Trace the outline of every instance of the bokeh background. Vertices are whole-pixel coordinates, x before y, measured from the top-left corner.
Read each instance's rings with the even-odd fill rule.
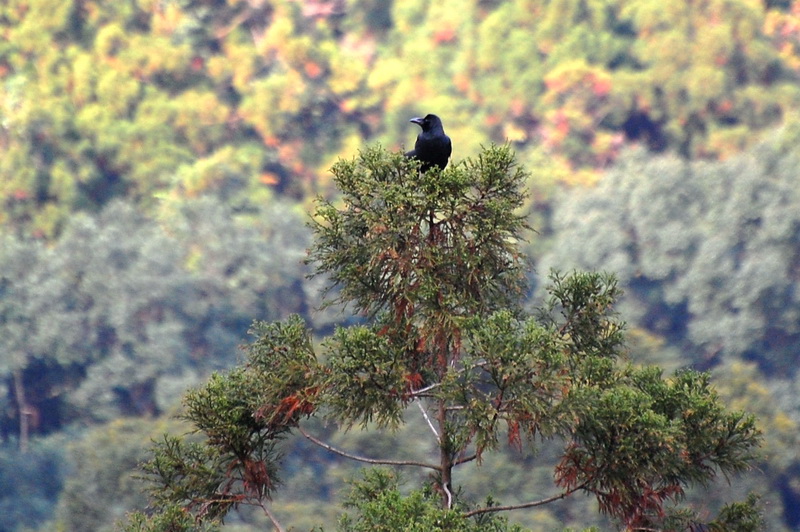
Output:
[[[632,363],[707,370],[729,407],[754,412],[765,435],[763,457],[752,472],[689,495],[689,502],[704,509],[755,490],[762,494],[770,530],[800,530],[800,356],[800,0],[755,0],[4,0],[0,5],[0,531],[109,531],[126,512],[147,505],[134,471],[153,437],[186,429],[177,418],[182,392],[236,363],[252,319],[274,320],[299,312],[321,336],[352,317],[343,309],[319,310],[321,281],[302,263],[310,236],[306,223],[316,197],[336,198],[328,169],[340,157],[350,158],[368,143],[396,150],[410,147],[419,129],[407,120],[430,112],[440,115],[454,144],[453,163],[477,155],[483,145],[509,142],[528,173],[531,276],[530,305],[534,307],[550,268],[615,272],[627,294],[618,308],[627,324]],[[350,467],[300,441],[285,447],[284,486],[274,508],[283,521],[300,529],[333,525]],[[553,482],[546,444],[533,456],[501,455],[457,481],[464,485],[490,484],[504,503],[545,494]],[[513,514],[510,518],[538,532],[603,523],[588,498]],[[414,423],[405,431],[377,436],[318,427],[344,448],[397,455],[417,452]],[[262,518],[244,511],[230,518],[226,530],[244,532],[268,529]]]

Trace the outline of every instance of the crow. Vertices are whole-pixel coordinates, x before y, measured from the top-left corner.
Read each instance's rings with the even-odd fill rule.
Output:
[[[405,153],[406,157],[418,159],[421,163],[420,167],[422,172],[425,172],[433,166],[444,169],[448,163],[452,150],[451,140],[444,132],[442,123],[439,117],[433,114],[429,114],[422,118],[418,117],[410,119],[410,122],[417,124],[422,128],[422,132],[417,136],[414,149]]]

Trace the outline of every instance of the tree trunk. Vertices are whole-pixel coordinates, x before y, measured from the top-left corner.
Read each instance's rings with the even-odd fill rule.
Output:
[[[19,418],[19,448],[22,453],[26,452],[28,448],[29,434],[29,419],[30,411],[25,396],[22,370],[15,370],[13,373],[15,393]]]

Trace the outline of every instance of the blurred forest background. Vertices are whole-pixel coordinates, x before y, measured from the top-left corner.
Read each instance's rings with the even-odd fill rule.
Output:
[[[306,279],[307,218],[315,196],[336,197],[327,168],[374,142],[395,150],[411,146],[419,129],[407,120],[431,112],[441,116],[454,145],[454,162],[477,153],[481,145],[509,142],[530,174],[530,204],[531,305],[550,268],[605,270],[618,275],[627,293],[620,310],[629,327],[631,361],[708,370],[730,407],[755,412],[767,441],[759,468],[692,500],[712,507],[724,493],[761,492],[771,530],[800,530],[800,367],[800,1],[782,0],[86,0],[7,0],[0,3],[0,512],[0,531],[108,531],[127,511],[147,504],[133,473],[151,440],[167,430],[180,431],[180,397],[186,389],[235,364],[252,319],[274,320],[298,312],[321,334],[351,317],[339,309],[319,310],[321,279]],[[301,442],[288,442],[277,515],[299,529],[334,524],[343,482],[354,469]],[[503,503],[548,491],[547,445],[538,456],[512,456],[485,464],[463,483],[491,483]],[[591,500],[581,499],[510,516],[533,531],[597,522]],[[331,436],[344,447],[369,454],[416,452],[413,433],[367,439],[356,430]],[[242,511],[225,529],[246,532],[268,528],[259,518]]]

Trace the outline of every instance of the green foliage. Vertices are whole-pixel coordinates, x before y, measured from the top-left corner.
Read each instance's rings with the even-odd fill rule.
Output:
[[[719,472],[728,475],[744,470],[756,457],[754,444],[761,438],[753,417],[739,412],[727,413],[709,384],[708,375],[689,371],[678,374],[665,381],[657,367],[641,370],[629,370],[620,383],[610,389],[585,391],[586,399],[596,406],[596,412],[582,420],[574,429],[573,438],[557,470],[557,483],[571,488],[580,485],[598,495],[601,510],[624,520],[629,528],[653,526],[651,520],[659,521],[664,500],[681,498],[686,484],[708,485]]]
[[[38,242],[24,242],[7,235],[2,235],[2,245],[0,245],[0,260],[3,266],[0,287],[3,296],[0,300],[0,314],[4,328],[0,340],[4,354],[2,361],[3,374],[8,374],[25,366],[25,352],[31,350],[39,354],[51,351],[52,345],[46,337],[38,341],[30,341],[45,327],[36,325],[36,316],[46,311],[48,303],[47,293],[53,294],[63,290],[63,282],[54,282],[53,267],[35,267],[39,265],[50,265],[52,254]]]
[[[570,387],[570,380],[564,373],[567,361],[563,351],[563,344],[553,331],[530,318],[524,321],[517,320],[510,311],[499,311],[483,319],[476,318],[466,329],[466,353],[463,364],[470,369],[463,377],[450,379],[443,383],[442,395],[454,394],[466,407],[452,429],[464,441],[474,440],[478,460],[486,450],[495,450],[498,446],[497,422],[501,420],[507,424],[509,443],[522,447],[522,437],[527,436],[531,443],[536,435],[548,437],[561,432],[568,424],[567,420],[572,413],[569,403],[565,398]]]
[[[332,338],[327,344],[329,351],[330,376],[326,388],[326,399],[335,417],[346,425],[360,423],[363,427],[375,420],[379,427],[391,426],[396,427],[401,421],[404,407],[407,402],[406,389],[410,384],[405,351],[394,346],[382,335],[368,327],[356,326],[347,328],[337,328]]]
[[[546,299],[541,318],[552,327],[557,328],[562,335],[568,337],[571,345],[567,347],[572,359],[583,359],[589,354],[597,354],[604,359],[613,359],[619,355],[623,341],[622,331],[624,324],[618,321],[613,306],[621,294],[614,276],[609,274],[590,273],[580,276],[576,275],[564,276],[556,272],[551,272],[550,276],[552,287],[548,288],[549,297]]]
[[[682,350],[681,363],[713,369],[724,401],[735,409],[747,409],[759,417],[759,428],[765,432],[764,474],[737,481],[737,486],[771,486],[774,505],[790,515],[797,493],[787,488],[783,478],[791,477],[796,459],[782,450],[796,447],[795,391],[796,367],[791,362],[798,347],[795,319],[796,300],[795,279],[797,237],[796,134],[790,127],[743,154],[721,163],[689,163],[670,157],[653,158],[642,152],[633,152],[592,191],[571,191],[569,198],[561,201],[554,213],[556,236],[550,255],[543,258],[542,268],[549,264],[581,268],[608,268],[617,272],[626,294],[619,307],[643,333]],[[766,517],[781,516],[781,510]],[[772,520],[770,528],[781,526]]]
[[[442,509],[437,497],[429,488],[413,491],[407,495],[402,495],[399,490],[399,479],[392,471],[374,468],[366,470],[361,479],[353,482],[351,491],[343,503],[344,507],[355,512],[355,516],[345,513],[340,517],[338,529],[342,532],[351,532],[394,531],[405,530],[418,532],[435,531],[470,532],[521,532],[521,527],[509,526],[503,518],[482,516],[472,519],[465,519],[459,511]]]
[[[149,448],[154,438],[165,430],[181,429],[180,424],[159,422],[133,418],[114,420],[108,424],[90,429],[74,440],[66,448],[64,462],[69,471],[50,526],[49,530],[68,530],[78,532],[104,532],[114,530],[115,522],[122,518],[130,509],[143,507],[147,500],[141,489],[136,467],[148,456]]]
[[[267,185],[296,196],[310,192],[302,183],[288,183],[289,172],[299,171],[309,177],[322,155],[337,150],[340,135],[347,137],[346,114],[339,112],[334,102],[346,97],[358,87],[358,57],[342,56],[324,25],[309,24],[294,2],[281,2],[274,8],[245,9],[235,2],[173,2],[163,6],[152,2],[130,2],[121,9],[102,1],[62,3],[55,9],[48,0],[38,0],[32,4],[11,1],[0,8],[0,26],[8,44],[0,48],[3,82],[3,148],[8,155],[0,164],[3,185],[0,192],[5,210],[1,221],[23,232],[57,236],[70,213],[77,210],[97,211],[113,199],[126,196],[151,209],[154,195],[196,196],[201,193],[220,193],[254,205],[269,196]],[[298,115],[328,123],[323,129]]]
[[[241,216],[211,197],[173,205],[172,218],[160,224],[125,203],[114,203],[97,216],[78,216],[69,222],[56,246],[44,246],[41,242],[4,235],[0,253],[0,317],[0,344],[5,354],[0,361],[0,379],[7,390],[0,402],[13,415],[2,418],[3,433],[19,434],[18,412],[26,408],[34,413],[33,433],[46,433],[73,422],[108,421],[121,415],[156,413],[172,408],[187,386],[197,382],[213,370],[232,365],[235,346],[255,316],[275,318],[306,309],[313,298],[303,293],[303,271],[297,265],[308,236],[295,212],[286,207],[267,207]],[[22,391],[27,405],[16,405]]]
[[[219,471],[225,470],[233,459],[219,454],[214,447],[208,446],[193,442],[186,443],[182,439],[166,436],[154,447],[152,459],[144,466],[145,473],[158,480],[158,489],[152,490],[154,501],[158,508],[167,509],[176,504],[182,504],[188,510],[194,510],[208,521],[213,522],[223,516],[233,507],[248,500],[245,494],[231,492],[235,482],[244,483],[243,472],[254,478],[261,472],[264,476],[256,483],[250,483],[249,489],[256,498],[270,488],[272,481],[267,476],[272,464],[263,461],[259,463],[234,462],[229,466],[237,470],[230,476],[236,479],[229,482],[227,477]]]
[[[754,532],[762,529],[764,522],[762,511],[759,506],[759,498],[751,494],[746,501],[728,504],[721,512],[719,517],[711,526],[711,530],[729,530],[733,532]]]
[[[664,530],[707,530],[711,532],[721,532],[725,531],[740,532],[757,532],[763,530],[767,530],[761,507],[760,497],[750,493],[745,501],[732,503],[723,507],[717,519],[708,523],[700,524],[687,512],[676,511],[670,512],[664,523]]]
[[[196,441],[166,435],[145,467],[157,508],[181,505],[200,521],[217,521],[238,505],[255,505],[282,531],[269,500],[278,484],[278,441],[296,432],[326,450],[360,462],[418,468],[432,473],[425,487],[402,496],[395,475],[384,471],[369,471],[345,503],[356,513],[341,517],[340,530],[507,530],[507,522],[494,518],[499,512],[542,506],[582,491],[596,496],[601,511],[628,527],[660,528],[673,514],[696,520],[694,514],[666,511],[682,500],[686,486],[706,486],[718,473],[727,476],[747,469],[762,438],[751,415],[726,411],[704,373],[683,372],[665,380],[659,368],[634,369],[617,363],[625,342],[614,308],[619,293],[614,277],[598,274],[552,274],[548,300],[536,318],[526,316],[518,304],[523,264],[518,247],[526,223],[515,211],[522,203],[522,173],[508,147],[492,147],[476,158],[442,171],[419,172],[417,164],[377,148],[334,167],[334,179],[344,190],[340,205],[322,201],[318,209],[311,259],[340,289],[340,297],[369,316],[368,324],[339,329],[323,344],[324,356],[317,357],[308,328],[300,317],[254,327],[256,340],[246,347],[247,360],[226,374],[215,374],[204,386],[185,395],[186,418],[198,432]],[[504,506],[493,500],[491,490],[464,493],[453,474],[499,448],[499,432],[506,430],[510,445],[533,452],[539,447],[536,435],[558,438],[565,446],[552,465],[558,492],[552,496]],[[421,412],[434,453],[420,460],[373,459],[339,449],[312,435],[305,420],[311,416],[369,429],[371,422],[395,428],[409,419],[403,412],[413,404]],[[735,526],[749,521],[752,513],[731,511],[720,517]]]
[[[753,138],[787,118],[800,100],[797,14],[788,1],[763,5],[745,0],[697,3],[664,10],[653,0],[591,2],[568,0],[487,2],[479,0],[353,2],[344,11],[319,2],[305,4],[284,0],[252,6],[233,1],[160,3],[144,0],[117,6],[101,0],[57,4],[51,0],[11,1],[0,7],[0,70],[1,140],[4,156],[0,164],[1,223],[25,234],[56,237],[73,211],[97,211],[112,200],[123,196],[150,210],[156,197],[218,193],[237,202],[255,205],[276,193],[299,199],[330,191],[324,172],[338,154],[351,155],[366,138],[394,147],[409,142],[408,116],[431,110],[445,116],[458,154],[472,154],[491,142],[512,141],[526,163],[541,160],[544,150],[550,155],[539,185],[544,190],[554,177],[573,182],[593,181],[627,142],[643,142],[655,150],[674,150],[688,157],[724,157],[752,143]]]
[[[308,315],[322,277],[306,283],[296,264],[308,238],[287,200],[335,193],[324,172],[339,155],[351,156],[366,139],[378,139],[393,149],[412,140],[407,118],[431,110],[444,116],[459,160],[494,142],[510,141],[529,168],[536,227],[547,224],[554,181],[592,182],[629,141],[695,158],[728,158],[726,166],[684,165],[623,162],[634,176],[601,184],[602,197],[555,217],[559,231],[571,223],[580,228],[552,245],[587,258],[581,267],[619,272],[629,298],[622,302],[625,317],[646,328],[653,352],[661,352],[660,335],[687,354],[676,365],[692,360],[707,368],[721,359],[745,357],[760,363],[749,384],[731,384],[756,404],[725,394],[739,408],[757,409],[781,471],[793,464],[795,385],[770,381],[768,394],[753,389],[763,378],[792,373],[796,350],[793,233],[793,155],[761,148],[740,159],[730,157],[788,118],[797,105],[800,39],[797,1],[714,1],[671,6],[651,1],[353,1],[342,11],[325,2],[153,2],[11,0],[0,5],[0,225],[0,323],[0,433],[13,441],[28,414],[31,433],[167,410],[186,387],[233,362],[233,347],[255,317],[271,320],[299,311],[322,333],[338,318],[333,311]],[[421,332],[417,320],[442,310],[415,308],[411,335],[390,334],[391,309],[363,329],[338,332],[322,355],[338,365],[325,383],[364,399],[355,411],[329,393],[326,404],[341,422],[372,420],[396,426],[415,389],[439,379],[430,358],[438,345],[462,346],[463,367],[484,363],[471,355],[472,309],[458,307],[458,275],[485,270],[458,257],[471,239],[428,250],[424,260],[450,260],[452,265],[413,289],[415,298],[461,314],[451,324],[440,320]],[[494,362],[472,368],[471,377],[508,383],[507,395],[534,372],[555,373],[564,361],[584,375],[577,381],[615,383],[615,366],[611,357],[593,356],[578,364],[557,348],[577,349],[572,342],[546,340],[559,315],[534,323],[515,309],[492,326],[549,355],[534,363],[505,352]],[[491,407],[481,409],[464,371],[430,393],[461,393],[474,435],[461,437],[482,449],[495,445]],[[546,404],[562,414],[570,409],[552,386],[548,402],[524,401],[498,418],[517,419],[528,435],[545,427],[537,410]],[[433,184],[411,175],[420,199],[438,187],[445,197],[465,188],[457,173],[444,172]],[[596,211],[616,197],[629,222],[618,225]],[[790,486],[795,480],[772,466],[770,482]],[[484,330],[481,341],[502,352],[503,342]],[[462,336],[437,341],[436,334],[453,325]],[[44,245],[9,234],[64,239]],[[380,368],[378,387],[362,378],[372,367]],[[354,346],[368,353],[366,361],[344,356]],[[520,420],[524,411],[538,418],[536,431]],[[591,322],[574,322],[585,329],[584,341],[593,342]],[[778,142],[788,152],[796,139],[789,134]],[[394,223],[407,214],[401,210],[381,221]],[[452,288],[437,302],[440,280]],[[372,225],[387,243],[397,236]],[[746,187],[735,175],[757,176]],[[153,225],[150,214],[160,215],[164,230]],[[210,193],[220,201],[193,198]],[[409,339],[424,336],[424,348]]]
[[[354,161],[341,161],[332,169],[334,180],[342,189],[343,209],[324,201],[317,210],[316,239],[309,258],[319,264],[319,272],[328,273],[332,282],[340,286],[339,298],[353,301],[359,310],[379,318],[372,327],[339,331],[329,346],[332,368],[330,401],[345,423],[367,422],[376,414],[380,423],[398,422],[402,407],[410,398],[408,391],[434,378],[433,354],[446,343],[462,341],[447,331],[471,316],[486,314],[489,310],[514,305],[512,295],[519,295],[522,285],[523,261],[515,245],[526,226],[523,218],[514,212],[525,198],[519,190],[526,174],[515,166],[512,152],[506,147],[492,147],[477,158],[439,172],[419,173],[415,162],[377,148],[364,151]],[[374,407],[379,400],[385,407]]]
[[[516,245],[526,226],[524,218],[515,212],[526,196],[520,191],[526,175],[516,164],[508,146],[487,148],[476,160],[468,159],[443,171],[424,174],[416,171],[416,163],[398,154],[375,148],[364,151],[354,161],[339,161],[331,170],[342,193],[343,209],[325,200],[317,209],[316,242],[310,253],[310,261],[318,262],[320,272],[329,274],[332,282],[341,286],[341,299],[355,302],[358,310],[374,315],[382,311],[390,312],[398,321],[405,312],[433,318],[443,308],[465,315],[479,314],[511,304],[511,294],[518,296],[522,287],[522,260]]]
[[[280,456],[277,444],[302,416],[309,416],[314,409],[316,364],[309,339],[301,319],[295,316],[282,323],[266,324],[258,322],[252,331],[259,336],[248,348],[247,364],[224,375],[214,374],[205,385],[186,394],[184,401],[186,412],[182,415],[205,438],[201,441],[188,441],[184,438],[166,436],[154,447],[152,459],[145,464],[144,470],[153,485],[151,492],[157,508],[166,509],[178,504],[191,511],[198,521],[213,522],[220,520],[232,509],[242,505],[262,506],[269,515],[265,505],[279,484],[278,463]]]
[[[310,415],[315,407],[316,397],[319,392],[319,381],[323,374],[312,346],[311,335],[301,317],[293,315],[281,323],[270,323],[258,322],[250,332],[256,339],[248,348],[248,370],[255,375],[255,383],[258,389],[253,388],[250,400],[261,407],[255,413],[255,417],[277,433],[297,423],[300,417]]]
[[[63,445],[60,437],[46,440],[36,440],[24,454],[15,446],[9,443],[0,447],[0,531],[11,532],[26,527],[32,527],[52,516],[54,507],[69,472],[65,466]]]
[[[120,530],[124,532],[215,532],[220,529],[215,525],[211,524],[198,525],[192,515],[179,506],[170,506],[159,513],[152,516],[148,516],[143,513],[139,512],[130,515],[128,520]]]

